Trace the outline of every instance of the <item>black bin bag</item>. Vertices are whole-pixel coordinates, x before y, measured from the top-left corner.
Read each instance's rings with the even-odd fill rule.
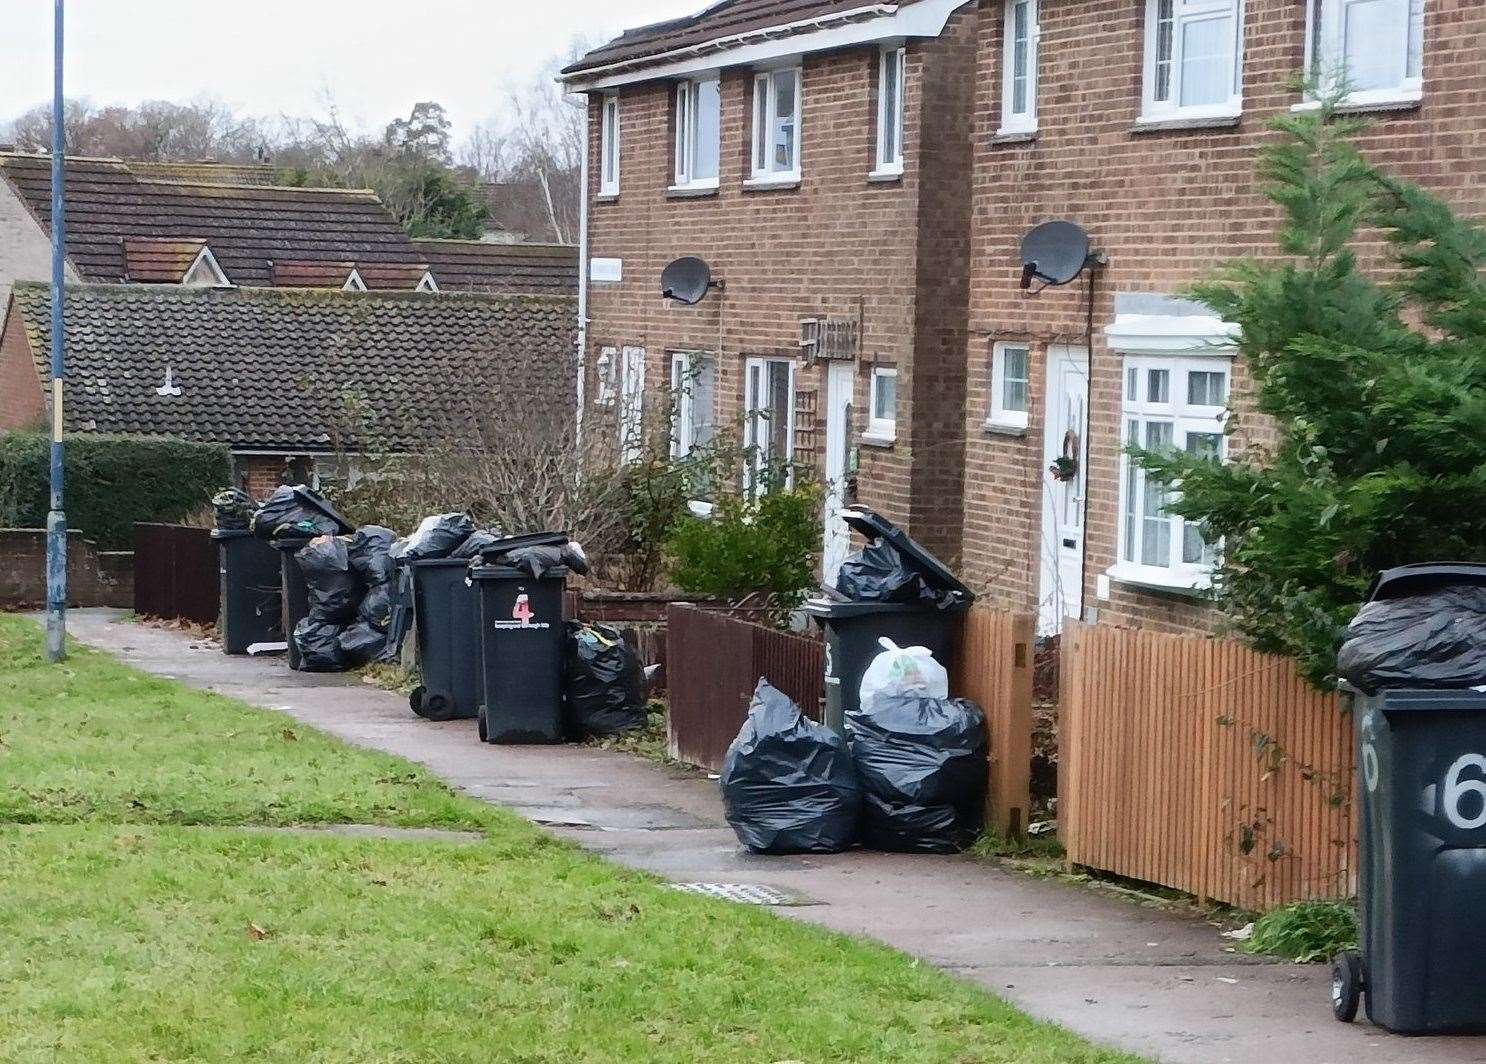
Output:
[[[1381,689],[1400,688],[1428,689],[1469,688],[1486,684],[1486,586],[1468,585],[1435,587],[1402,597],[1375,599],[1364,604],[1350,626],[1338,657],[1338,675],[1369,695]]]
[[[361,598],[360,582],[351,566],[347,539],[326,534],[310,541],[295,556],[305,578],[310,615],[320,621],[341,624],[349,623],[355,615]]]
[[[971,844],[982,830],[988,767],[987,731],[982,710],[969,700],[910,697],[885,697],[875,701],[871,712],[859,710],[845,714],[851,752],[862,786],[861,840],[865,847],[893,852],[956,853]]]
[[[251,531],[263,538],[291,537],[310,538],[320,535],[346,533],[352,531],[352,526],[341,517],[324,498],[303,485],[284,485],[276,489],[251,518]]]
[[[390,553],[397,537],[392,530],[381,526],[367,525],[357,529],[350,539],[347,550],[351,567],[368,587],[391,582],[396,577],[396,564]]]
[[[726,754],[720,783],[727,819],[743,846],[756,853],[772,854],[841,852],[856,842],[862,797],[861,787],[845,740],[834,731],[808,720],[788,697],[761,678],[745,722]]]
[[[476,530],[472,520],[465,513],[448,513],[426,517],[409,539],[406,547],[402,552],[399,560],[405,563],[446,558],[459,548]]]
[[[319,619],[312,614],[303,618],[295,627],[292,637],[300,657],[300,670],[314,672],[339,672],[349,667],[350,662],[341,646],[340,640],[345,629],[341,625]]]
[[[645,728],[647,720],[647,686],[642,662],[616,629],[601,625],[571,623],[564,658],[564,689],[568,710],[569,730],[581,737],[610,737]]]
[[[217,493],[212,500],[216,528],[225,531],[240,531],[249,529],[257,505],[247,493],[235,488],[229,488]]]
[[[908,567],[897,549],[881,539],[868,543],[862,550],[851,555],[841,564],[837,580],[837,590],[854,602],[934,602],[937,596],[926,584],[921,574]]]

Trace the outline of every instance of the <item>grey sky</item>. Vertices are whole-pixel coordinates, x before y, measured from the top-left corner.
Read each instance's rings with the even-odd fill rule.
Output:
[[[321,114],[327,89],[349,123],[376,130],[423,98],[443,102],[455,123],[456,140],[497,112],[508,87],[527,83],[552,56],[565,52],[574,35],[604,40],[624,28],[695,11],[707,0],[265,0],[220,4],[195,0],[67,0],[67,92],[101,104],[134,104],[146,99],[188,100],[203,95],[217,96],[245,114]],[[0,124],[51,96],[51,0],[0,0]]]

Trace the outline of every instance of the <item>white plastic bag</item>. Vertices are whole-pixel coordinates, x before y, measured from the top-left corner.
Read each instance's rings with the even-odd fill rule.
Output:
[[[884,649],[872,661],[863,675],[860,691],[860,707],[863,712],[874,712],[879,699],[902,697],[945,699],[949,698],[947,670],[932,655],[930,649],[920,646],[901,648],[885,636],[878,641]]]

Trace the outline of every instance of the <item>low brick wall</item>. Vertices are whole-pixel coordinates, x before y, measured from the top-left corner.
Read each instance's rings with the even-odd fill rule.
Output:
[[[96,545],[78,532],[68,532],[68,605],[81,608],[102,606],[129,609],[133,604],[133,552],[100,552]],[[41,529],[0,529],[0,609],[13,610],[39,608],[46,604],[46,532]]]

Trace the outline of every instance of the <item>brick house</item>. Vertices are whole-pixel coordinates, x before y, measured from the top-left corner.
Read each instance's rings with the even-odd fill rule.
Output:
[[[95,432],[169,436],[230,447],[239,484],[259,498],[287,479],[310,482],[327,468],[337,469],[340,457],[368,452],[414,453],[440,439],[467,413],[470,396],[492,404],[573,411],[576,304],[570,296],[384,293],[239,288],[225,289],[131,285],[75,285],[67,288],[64,326],[68,365],[65,429],[68,434]],[[42,423],[48,415],[50,288],[34,281],[15,284],[0,347],[0,431]],[[368,417],[348,413],[352,398]]]
[[[1270,118],[1309,104],[1285,83],[1306,68],[1331,78],[1345,62],[1353,107],[1374,119],[1360,146],[1368,157],[1472,212],[1480,212],[1482,54],[1486,8],[1472,0],[986,0],[981,6],[974,132],[973,242],[967,353],[965,563],[969,577],[997,601],[1040,610],[1043,632],[1056,631],[1065,616],[1183,631],[1209,631],[1218,617],[1202,598],[1212,554],[1194,530],[1162,512],[1160,496],[1125,459],[1122,447],[1132,439],[1233,455],[1265,438],[1266,427],[1252,410],[1244,368],[1225,344],[1231,332],[1204,307],[1180,299],[1182,290],[1228,259],[1274,255],[1278,210],[1263,197],[1254,169]],[[1022,290],[1019,240],[1034,224],[1062,218],[1081,224],[1108,264],[1065,287]],[[1073,481],[1058,481],[1048,468],[1066,449],[1080,464]]]
[[[585,411],[611,415],[591,422],[625,434],[650,410],[667,408],[676,385],[672,448],[682,452],[725,426],[737,426],[764,456],[813,464],[830,490],[822,528],[828,574],[844,555],[850,536],[833,514],[854,487],[860,501],[886,512],[946,559],[961,554],[971,149],[978,8],[972,0],[914,0],[870,7],[850,0],[727,0],[691,17],[635,29],[586,55],[563,73],[569,88],[590,98],[581,290]],[[722,285],[691,306],[662,297],[661,270],[682,255],[701,257]]]

